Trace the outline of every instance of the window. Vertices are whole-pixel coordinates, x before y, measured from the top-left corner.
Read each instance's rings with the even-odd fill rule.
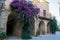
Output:
[[[43,10],[43,16],[46,17],[46,10]]]

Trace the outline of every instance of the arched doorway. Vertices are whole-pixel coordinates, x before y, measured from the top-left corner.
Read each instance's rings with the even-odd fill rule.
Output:
[[[13,32],[14,26],[16,22],[15,18],[11,15],[8,16],[7,25],[7,31],[6,29],[7,33],[7,36],[9,36],[13,35]]]
[[[23,24],[18,22],[16,19],[17,18],[13,15],[11,13],[8,17],[7,23],[7,27],[6,32],[7,32],[7,36],[12,36],[21,37],[22,27]]]
[[[47,34],[50,34],[50,22],[48,22],[47,27]]]
[[[45,25],[44,21],[40,21],[39,25],[40,35],[44,35],[45,33]]]

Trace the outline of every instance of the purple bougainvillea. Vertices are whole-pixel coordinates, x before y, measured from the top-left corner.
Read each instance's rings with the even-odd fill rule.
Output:
[[[22,15],[22,13],[24,13],[27,19],[28,18],[32,16],[37,16],[37,15],[40,10],[38,7],[34,7],[34,5],[32,4],[30,4],[26,1],[24,1],[20,0],[22,1],[14,0],[10,3],[10,7],[13,12],[14,10],[15,12],[16,8],[19,13],[20,16],[21,14],[20,18]],[[22,18],[21,17],[21,19],[22,19]]]
[[[22,39],[31,39],[31,33],[30,29],[31,31],[30,27],[31,29],[30,22],[30,18],[35,17],[33,16],[37,17],[38,15],[36,14],[38,14],[40,10],[37,6],[36,8],[31,2],[31,4],[28,2],[24,0],[18,0],[20,1],[16,0],[13,0],[10,4],[11,13],[15,16],[16,16],[16,18],[20,21],[18,22],[23,23],[22,32],[22,36],[21,34]],[[14,15],[15,14],[17,15]],[[20,26],[20,25],[19,24],[19,26]]]

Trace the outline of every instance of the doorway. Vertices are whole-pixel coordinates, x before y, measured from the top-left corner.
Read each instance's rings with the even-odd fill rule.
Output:
[[[7,36],[12,36],[13,34],[14,26],[16,22],[15,18],[13,16],[9,15],[8,17],[7,26],[7,31],[6,29],[7,33]]]

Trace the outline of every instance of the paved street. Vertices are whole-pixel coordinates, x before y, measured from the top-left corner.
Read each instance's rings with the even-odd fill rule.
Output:
[[[49,35],[43,35],[40,37],[34,38],[34,36],[32,40],[60,40],[60,32],[56,32],[56,34],[51,35],[53,34]]]
[[[42,35],[38,37],[34,37],[30,40],[60,40],[60,32],[58,31],[57,30],[56,34],[53,34],[49,35],[51,34],[47,35]],[[13,37],[9,37],[11,38],[8,38],[8,40],[22,40],[18,38],[18,39]]]

